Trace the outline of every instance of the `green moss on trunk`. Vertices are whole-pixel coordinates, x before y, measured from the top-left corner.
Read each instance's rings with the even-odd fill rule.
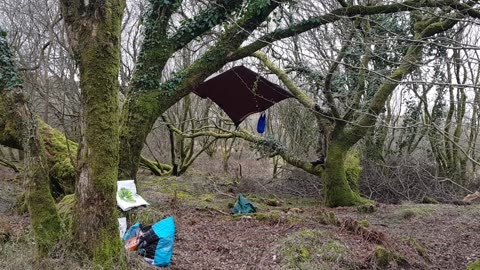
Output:
[[[37,120],[30,112],[26,106],[22,106],[24,110],[19,109],[24,120],[25,130],[24,144],[23,148],[26,156],[27,167],[25,171],[27,179],[27,190],[26,199],[36,243],[38,254],[42,258],[57,247],[57,243],[63,236],[64,231],[51,193],[47,162],[46,159],[44,146],[38,134],[37,124]]]
[[[131,98],[125,105],[122,112],[122,121],[120,134],[119,179],[136,179],[136,175],[139,165],[141,152],[143,148],[145,140],[150,132],[158,116],[169,108],[160,105],[159,98],[159,94],[155,92],[147,92],[145,93],[140,93]]]
[[[100,229],[97,235],[99,237],[97,240],[100,245],[97,245],[93,251],[93,257],[94,261],[97,265],[101,265],[105,269],[126,269],[126,263],[124,257],[124,250],[123,245],[120,238],[118,234],[118,228],[116,223],[109,228]],[[117,232],[112,236],[112,232]]]
[[[56,248],[58,240],[62,239],[64,230],[57,212],[54,200],[51,194],[50,184],[44,147],[39,137],[37,127],[37,121],[26,106],[21,106],[19,110],[23,116],[25,128],[24,146],[23,147],[25,153],[27,166],[25,171],[27,180],[27,189],[26,200],[32,224],[38,255],[43,257]]]
[[[91,3],[78,0],[72,1],[62,0],[62,11],[69,31],[69,40],[77,57],[80,71],[81,102],[83,107],[82,114],[82,128],[83,134],[79,153],[73,222],[73,237],[75,244],[79,249],[87,254],[104,269],[121,268],[125,267],[120,240],[118,236],[118,224],[115,213],[116,205],[115,197],[118,172],[119,130],[119,92],[118,77],[120,58],[120,45],[121,23],[125,2],[124,0],[106,0],[99,3]]]
[[[28,209],[31,216],[32,228],[34,232],[38,255],[41,257],[48,255],[48,252],[55,248],[58,240],[63,236],[63,228],[55,207],[55,203],[48,187],[48,182],[46,185],[31,187],[28,192],[27,199]]]
[[[348,182],[345,167],[345,158],[349,148],[344,146],[338,142],[332,142],[328,149],[326,162],[325,165],[325,169],[322,175],[322,180],[325,182],[324,189],[325,204],[330,207],[345,206],[350,206],[362,204],[369,202],[367,199],[361,198],[358,192],[353,191]]]
[[[58,214],[63,224],[63,226],[65,230],[66,239],[70,241],[71,241],[72,234],[73,212],[74,207],[75,203],[75,196],[74,194],[70,194],[65,196],[64,196],[60,202],[56,205]]]
[[[44,144],[47,158],[52,192],[55,197],[66,194],[73,194],[75,190],[75,173],[73,161],[76,159],[78,148],[78,144],[67,139],[64,134],[40,120],[39,121],[39,134]]]
[[[0,143],[12,147],[24,150],[26,165],[25,174],[27,186],[26,201],[30,215],[36,244],[39,257],[47,255],[56,245],[62,234],[62,228],[59,217],[56,210],[54,201],[50,191],[48,173],[44,153],[44,149],[38,135],[37,122],[30,110],[29,104],[20,90],[21,80],[15,65],[12,54],[5,38],[6,34],[0,28]]]

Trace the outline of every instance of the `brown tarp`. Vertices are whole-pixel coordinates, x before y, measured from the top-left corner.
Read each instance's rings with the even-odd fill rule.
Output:
[[[243,66],[237,66],[214,77],[206,81],[195,88],[193,92],[203,98],[209,98],[219,106],[232,120],[237,127],[247,116],[255,113],[264,111],[276,103],[288,98],[294,97],[293,95],[278,85],[271,82],[261,76],[257,73]]]

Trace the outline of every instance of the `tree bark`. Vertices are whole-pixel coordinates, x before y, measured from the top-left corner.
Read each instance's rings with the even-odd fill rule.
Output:
[[[29,104],[21,90],[21,80],[13,60],[13,56],[3,33],[0,28],[0,140],[0,144],[21,149],[25,152],[26,156],[25,160],[26,164],[25,175],[27,186],[26,200],[32,224],[38,255],[41,257],[45,256],[56,247],[57,241],[61,238],[63,230],[61,222],[55,207],[55,203],[50,191],[50,184],[46,160],[42,143],[38,136],[37,121],[35,117],[30,111]]]
[[[321,178],[324,182],[324,186],[323,190],[325,203],[327,207],[349,206],[367,203],[369,201],[361,197],[358,193],[353,191],[347,180],[345,165],[345,161],[347,153],[350,148],[348,145],[338,141],[334,141],[329,146],[327,152],[327,157],[325,163],[325,168]]]
[[[84,252],[91,256],[96,263],[107,269],[124,266],[124,261],[121,242],[118,236],[118,227],[115,213],[116,203],[115,197],[118,170],[119,130],[119,90],[118,75],[119,71],[121,22],[125,3],[121,0],[75,1],[66,1],[62,2],[62,12],[66,23],[70,43],[76,56],[80,72],[80,85],[82,92],[81,100],[82,106],[82,139],[80,146],[77,168],[77,175],[73,227],[73,233],[75,244]]]

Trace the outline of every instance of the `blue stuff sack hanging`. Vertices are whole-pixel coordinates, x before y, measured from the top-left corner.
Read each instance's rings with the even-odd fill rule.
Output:
[[[257,127],[257,132],[261,134],[263,134],[265,132],[266,126],[266,113],[264,112],[262,112],[258,120]]]

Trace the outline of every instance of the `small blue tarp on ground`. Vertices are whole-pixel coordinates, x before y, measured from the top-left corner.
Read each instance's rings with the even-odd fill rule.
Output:
[[[241,194],[239,194],[236,202],[234,206],[231,211],[233,215],[234,214],[244,214],[255,213],[256,211],[256,209],[252,203]]]

